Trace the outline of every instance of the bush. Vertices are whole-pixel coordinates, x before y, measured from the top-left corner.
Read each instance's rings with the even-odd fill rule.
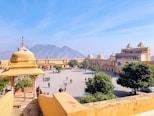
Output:
[[[94,102],[106,100],[117,98],[113,93],[104,94],[100,92],[96,92],[94,95],[90,96],[81,97],[79,100],[79,102],[83,104],[86,103]]]
[[[86,97],[81,97],[79,100],[79,102],[83,104],[84,103],[96,102],[96,98],[93,96],[84,96]]]
[[[55,65],[54,67],[58,72],[58,73],[63,69],[62,66]]]
[[[29,78],[25,78],[19,81],[18,82],[15,87],[18,89],[18,88],[31,87],[32,87],[32,80],[28,79]]]

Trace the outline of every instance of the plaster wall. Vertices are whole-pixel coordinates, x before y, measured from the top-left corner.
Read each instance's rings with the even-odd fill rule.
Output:
[[[62,108],[55,98],[53,96],[49,96],[41,95],[38,97],[39,104],[42,110],[44,116],[67,116],[66,113]]]
[[[154,112],[151,112],[154,108],[154,93],[146,94],[139,95],[121,98],[114,99],[110,100],[103,101],[90,103],[86,104],[80,104],[74,101],[74,100],[76,100],[67,93],[64,92],[60,93],[54,94],[56,101],[55,99],[55,103],[51,102],[45,99],[53,99],[50,97],[43,96],[44,98],[42,99],[42,94],[39,100],[40,105],[43,112],[45,116],[50,116],[53,114],[55,114],[52,116],[137,116],[146,112],[150,112],[154,115]],[[54,112],[58,113],[57,114],[52,113]],[[45,105],[42,105],[43,104]],[[65,111],[62,111],[63,110]]]
[[[10,116],[13,108],[13,99],[14,101],[13,93],[14,92],[10,91],[8,92],[3,96],[0,98],[0,115],[3,116]]]

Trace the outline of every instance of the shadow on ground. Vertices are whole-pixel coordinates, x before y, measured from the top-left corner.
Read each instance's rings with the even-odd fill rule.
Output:
[[[117,90],[113,90],[113,93],[118,97],[124,97],[132,95],[130,93],[130,92],[123,91]]]
[[[85,72],[82,74],[93,74],[94,76],[94,73],[92,72]]]
[[[23,110],[20,116],[43,116],[43,114],[39,106],[38,100],[36,99],[34,100],[32,100]]]

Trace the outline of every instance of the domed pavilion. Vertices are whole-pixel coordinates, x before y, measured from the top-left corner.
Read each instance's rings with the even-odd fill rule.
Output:
[[[22,37],[22,47],[20,48],[12,54],[11,58],[8,65],[8,70],[1,73],[0,74],[1,77],[9,77],[11,81],[11,90],[14,91],[14,81],[16,77],[21,76],[27,76],[27,75],[31,77],[32,77],[33,87],[33,95],[34,93],[33,97],[36,98],[36,79],[39,74],[44,74],[45,72],[40,69],[37,68],[36,60],[34,55],[31,51],[24,47],[24,42]]]

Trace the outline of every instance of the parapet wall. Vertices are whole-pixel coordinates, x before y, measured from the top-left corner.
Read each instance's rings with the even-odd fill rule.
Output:
[[[63,92],[61,93],[54,94],[54,97],[53,97],[42,95],[39,96],[39,103],[42,110],[44,114],[44,116],[50,116],[54,114],[55,114],[54,116],[60,116],[58,115],[65,116],[133,116],[144,113],[145,112],[152,111],[154,108],[154,93],[139,95],[121,98],[120,98],[109,100],[99,102],[95,102],[86,104],[81,104],[76,101],[74,101],[76,100],[67,93]],[[57,115],[56,114],[54,113],[57,113]]]
[[[14,101],[13,93],[14,92],[10,91],[8,92],[3,96],[0,98],[0,115],[3,116],[10,116],[13,108],[13,99]]]
[[[84,104],[88,109],[87,114],[87,116],[132,116],[143,113],[149,111],[153,110],[154,108],[154,93],[149,93],[151,94],[146,94],[133,96],[121,98],[117,98],[117,99],[103,101],[99,102]]]

